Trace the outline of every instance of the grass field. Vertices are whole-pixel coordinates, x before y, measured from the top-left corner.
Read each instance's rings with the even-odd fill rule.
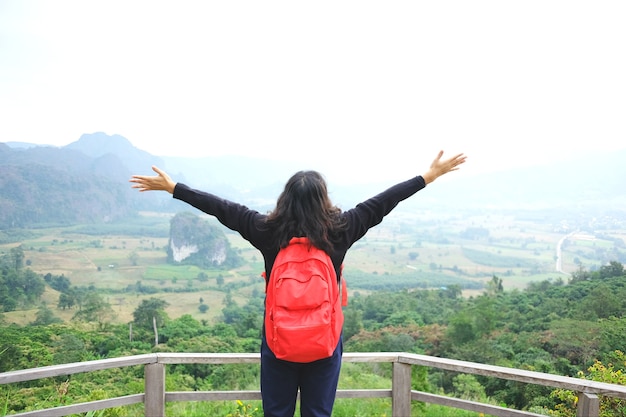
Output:
[[[237,234],[224,229],[231,245],[245,260],[244,266],[233,270],[203,269],[195,266],[167,264],[167,254],[169,217],[146,214],[143,220],[135,221],[126,228],[122,223],[109,228],[96,226],[38,229],[27,239],[16,243],[0,245],[0,254],[17,245],[22,245],[28,267],[40,274],[66,275],[74,286],[92,286],[103,291],[121,323],[132,320],[132,313],[145,297],[164,298],[169,304],[166,312],[173,318],[186,314],[211,322],[219,318],[227,288],[238,288],[231,293],[234,300],[242,305],[254,290],[263,291],[261,255]],[[437,288],[442,286],[442,279],[456,279],[460,282],[482,284],[496,275],[502,279],[505,290],[525,288],[529,282],[561,278],[567,282],[567,275],[555,272],[557,243],[568,233],[552,224],[544,224],[531,220],[522,220],[512,215],[487,215],[480,213],[447,216],[428,212],[411,214],[404,212],[390,215],[384,223],[374,228],[349,251],[344,264],[350,291],[369,292],[364,286],[369,281],[401,283],[404,287],[415,285]],[[571,236],[563,246],[563,265],[566,272],[576,271],[581,265],[588,268],[604,264],[625,254],[626,227],[614,227],[596,235],[589,233]],[[68,321],[75,312],[57,309],[58,293],[48,288],[43,299],[58,317]],[[7,322],[26,324],[34,319],[36,310],[5,313]],[[139,284],[157,289],[155,294],[138,294],[130,289]],[[150,236],[119,233],[124,230],[151,230]],[[199,312],[200,298],[210,309],[205,313]],[[468,287],[463,294],[474,295],[482,290]],[[198,279],[201,272],[207,279]]]

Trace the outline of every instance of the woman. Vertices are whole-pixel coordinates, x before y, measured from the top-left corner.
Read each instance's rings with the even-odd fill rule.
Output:
[[[151,167],[158,175],[150,176],[133,175],[130,181],[138,191],[165,190],[176,198],[218,219],[223,225],[239,233],[263,254],[265,266],[265,276],[269,278],[276,257],[280,249],[286,246],[292,237],[308,237],[312,244],[328,253],[332,260],[338,277],[347,250],[371,228],[379,223],[401,201],[411,196],[442,175],[458,169],[467,157],[461,154],[442,161],[443,151],[440,151],[424,174],[400,183],[344,212],[331,203],[323,177],[316,171],[301,171],[290,177],[277,201],[275,209],[267,215],[208,193],[192,189],[182,183],[176,183],[164,172],[156,167]],[[343,348],[341,340],[331,357],[308,363],[297,363],[277,359],[268,346],[263,335],[261,346],[261,387],[264,416],[269,417],[294,416],[297,393],[300,388],[302,416],[330,416],[333,408],[341,364]]]

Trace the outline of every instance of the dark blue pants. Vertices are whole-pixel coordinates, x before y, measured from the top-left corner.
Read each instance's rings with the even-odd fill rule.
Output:
[[[297,363],[280,360],[272,353],[263,336],[261,348],[261,388],[264,417],[294,417],[298,390],[300,388],[300,416],[305,417],[330,417],[332,413],[342,361],[343,346],[341,340],[331,357],[309,363]]]

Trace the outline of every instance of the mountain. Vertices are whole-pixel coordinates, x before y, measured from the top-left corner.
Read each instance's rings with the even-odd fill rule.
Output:
[[[161,206],[165,196],[151,195],[139,198],[138,193],[130,188],[128,181],[130,175],[146,164],[162,163],[161,159],[133,147],[127,139],[116,135],[111,137],[97,133],[92,135],[84,135],[77,141],[64,147],[21,145],[14,148],[5,144],[0,144],[0,228],[19,228],[46,225],[63,225],[79,223],[108,222],[131,215],[138,210]]]
[[[101,167],[106,168],[113,159],[118,159],[122,163],[117,166],[111,166],[108,175],[122,177],[125,181],[134,173],[141,169],[155,165],[163,165],[163,159],[152,155],[147,152],[134,147],[130,141],[124,137],[116,134],[110,136],[101,132],[97,132],[92,134],[84,134],[76,141],[67,145],[63,149],[77,151],[97,161],[102,159],[106,162],[100,162]],[[119,171],[124,169],[124,173]]]
[[[152,175],[151,165],[162,166],[175,180],[242,203],[261,211],[271,210],[288,177],[301,168],[294,163],[233,156],[198,158],[176,158],[152,155],[135,147],[123,136],[99,133],[83,134],[77,141],[63,147],[41,146],[21,143],[17,145],[0,143],[0,227],[30,227],[36,224],[109,221],[131,215],[139,210],[150,210],[174,212],[184,210],[187,206],[164,193],[139,193],[131,189],[128,180],[133,173]],[[500,172],[457,176],[440,180],[419,193],[419,198],[409,199],[396,210],[428,210],[453,213],[468,210],[514,211],[525,210],[559,213],[566,211],[591,211],[595,214],[623,213],[626,206],[626,164],[626,149],[618,152],[597,152],[578,159],[541,166],[513,169]],[[336,204],[346,209],[392,185],[388,183],[376,183],[351,186],[334,186],[329,182],[331,196]]]

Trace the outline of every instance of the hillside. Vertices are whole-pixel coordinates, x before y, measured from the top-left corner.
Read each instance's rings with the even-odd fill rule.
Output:
[[[95,223],[108,222],[131,216],[137,211],[163,205],[163,196],[152,195],[141,199],[128,185],[128,177],[142,166],[163,161],[133,147],[128,140],[118,136],[109,137],[103,134],[82,135],[79,140],[65,147],[27,147],[23,144],[15,149],[0,143],[0,228],[27,228],[45,225],[66,225],[80,223]]]
[[[104,222],[133,215],[139,210],[178,212],[185,205],[159,193],[137,193],[130,189],[127,179],[134,173],[151,174],[150,165],[158,165],[168,171],[175,180],[184,182],[195,188],[206,189],[230,199],[236,200],[262,211],[271,209],[287,178],[299,168],[296,163],[230,156],[199,158],[158,157],[136,148],[123,136],[94,133],[82,135],[79,140],[64,147],[38,146],[21,143],[0,145],[0,228],[31,227],[43,224],[69,224],[73,222]],[[530,168],[519,168],[491,174],[461,175],[451,181],[443,181],[422,191],[419,199],[411,199],[401,205],[398,210],[432,209],[446,211],[454,210],[527,211],[544,212],[546,217],[572,211],[594,215],[624,215],[626,167],[622,162],[626,157],[626,150],[618,152],[599,152],[577,160]],[[347,208],[393,184],[385,183],[350,186],[337,186],[329,179],[330,193],[340,207]]]

